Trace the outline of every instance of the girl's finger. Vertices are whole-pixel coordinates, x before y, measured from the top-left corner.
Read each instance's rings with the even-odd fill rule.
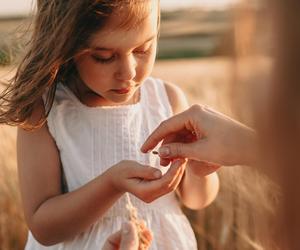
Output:
[[[174,179],[179,174],[181,165],[184,163],[184,160],[175,160],[171,165],[166,174],[161,177],[160,179],[151,181],[147,181],[139,182],[140,186],[139,191],[142,193],[151,193],[153,197],[154,195],[156,198],[158,193],[160,196],[162,192],[166,193],[166,191],[170,189],[170,184]]]
[[[139,241],[138,236],[137,230],[135,226],[132,222],[124,222],[122,226],[122,235],[121,239],[120,246],[119,250],[138,250]]]
[[[168,166],[170,164],[171,160],[167,158],[160,158],[160,165],[163,166]]]
[[[182,163],[181,163],[178,169],[177,168],[176,174],[172,176],[172,177],[165,181],[167,182],[161,186],[163,187],[159,187],[158,191],[157,189],[156,197],[154,198],[158,198],[176,189],[180,182],[182,178],[185,171],[186,164],[184,162]]]
[[[148,201],[152,201],[161,196],[172,191],[177,183],[176,179],[181,179],[183,173],[182,166],[186,160],[178,159],[173,162],[168,170],[165,175],[163,175],[160,179],[154,180],[141,180],[136,178],[132,178],[130,182],[128,182],[128,190],[132,190],[134,194],[135,194],[143,200]]]
[[[160,170],[159,169],[148,166],[138,164],[135,166],[133,166],[129,168],[127,175],[128,178],[136,178],[149,180],[153,180],[161,178],[162,174]]]
[[[156,182],[158,185],[158,189],[165,193],[167,193],[174,188],[174,184],[173,184],[177,177],[181,175],[183,170],[182,169],[183,164],[186,162],[184,159],[178,159],[174,161],[173,162],[170,167],[166,173],[161,179]]]
[[[172,189],[175,190],[178,186],[181,181],[185,171],[186,167],[186,163],[184,163],[180,168],[180,172],[179,170],[178,174],[172,182],[171,185],[170,183]]]
[[[119,249],[119,247],[121,240],[121,230],[120,230],[115,233],[109,236],[106,241],[102,249],[103,250],[112,250]]]

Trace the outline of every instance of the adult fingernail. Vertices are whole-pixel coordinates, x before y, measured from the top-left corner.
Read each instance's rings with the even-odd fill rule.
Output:
[[[155,171],[154,174],[155,179],[156,178],[160,178],[161,176],[161,171]]]
[[[159,149],[159,156],[164,157],[166,157],[170,155],[170,151],[169,147],[165,146],[160,148]]]

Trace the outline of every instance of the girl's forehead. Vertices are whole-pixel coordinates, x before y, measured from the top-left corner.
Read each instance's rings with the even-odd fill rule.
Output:
[[[136,27],[145,19],[149,19],[154,23],[152,24],[157,24],[158,18],[159,5],[157,0],[142,0],[144,1],[140,1],[140,3],[136,3],[132,6],[133,5],[121,5],[115,9],[114,10],[112,14],[108,19],[106,26],[108,28],[115,29],[113,28],[123,27],[128,29],[129,28]]]
[[[157,35],[158,31],[158,17],[159,13],[158,6],[156,1],[149,1],[149,5],[145,14],[137,23],[133,17],[132,22],[129,22],[128,25],[123,25],[124,19],[128,18],[125,8],[112,14],[109,18],[105,26],[93,35],[92,36],[89,42],[89,47],[96,47],[100,46],[107,47],[114,47],[121,44],[125,47],[127,44],[128,46],[141,43],[146,40],[150,37]]]

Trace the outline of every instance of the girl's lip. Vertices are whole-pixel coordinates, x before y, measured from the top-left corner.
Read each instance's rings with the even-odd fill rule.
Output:
[[[129,88],[115,89],[111,90],[119,94],[125,94],[129,92],[130,92],[131,88],[132,87],[127,87]]]

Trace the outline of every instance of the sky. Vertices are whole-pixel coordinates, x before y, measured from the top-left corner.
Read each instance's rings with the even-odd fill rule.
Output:
[[[167,9],[171,9],[191,7],[195,7],[195,6],[199,7],[208,8],[222,8],[227,6],[232,3],[239,1],[237,0],[161,0],[161,5],[162,9],[166,10]],[[35,0],[0,0],[0,16],[23,15],[29,12],[32,6],[33,1]]]

